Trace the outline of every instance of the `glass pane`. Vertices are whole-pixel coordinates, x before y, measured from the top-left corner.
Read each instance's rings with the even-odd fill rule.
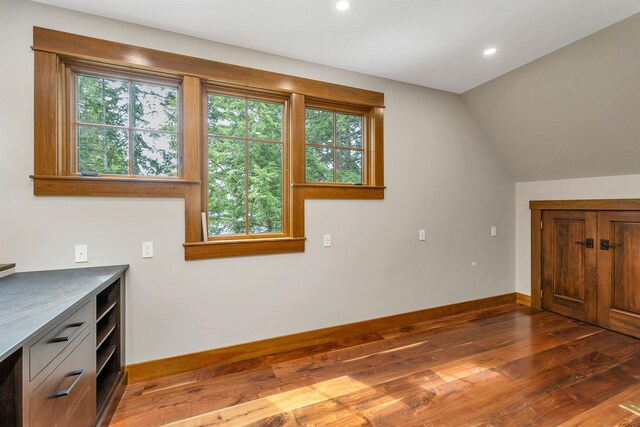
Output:
[[[133,175],[154,176],[177,176],[177,138],[176,134],[152,132],[134,132],[133,137]]]
[[[282,145],[270,143],[250,142],[249,147],[249,196],[248,200],[249,212],[249,232],[253,234],[264,233],[282,233]]]
[[[129,126],[129,93],[128,82],[124,81],[102,78],[83,76],[79,75],[77,79],[77,120],[84,123],[104,124],[122,126]]]
[[[362,183],[362,151],[337,149],[337,163],[336,178],[337,182],[348,183]]]
[[[248,102],[249,122],[249,138],[267,140],[282,141],[283,113],[283,105],[281,104],[251,100]]]
[[[218,95],[210,94],[208,98],[208,133],[212,135],[242,137],[246,137],[245,120],[245,99],[241,98]]]
[[[306,182],[333,182],[334,180],[333,172],[334,164],[334,156],[332,148],[327,148],[308,146],[306,148]]]
[[[307,144],[327,145],[333,145],[334,133],[333,112],[307,108],[306,111],[305,134],[305,139]]]
[[[176,88],[154,85],[136,83],[133,84],[134,104],[133,110],[134,122],[133,127],[154,130],[177,131],[177,108],[178,92]]]
[[[246,175],[245,154],[245,142],[220,138],[209,138],[208,145],[208,221],[209,235],[246,234],[245,207],[245,179]]]
[[[352,148],[362,148],[362,116],[354,115],[340,114],[336,114],[337,130],[337,145]]]
[[[87,126],[78,126],[77,133],[78,155],[78,173],[87,172],[103,174],[128,174],[128,132],[117,129],[110,129]]]

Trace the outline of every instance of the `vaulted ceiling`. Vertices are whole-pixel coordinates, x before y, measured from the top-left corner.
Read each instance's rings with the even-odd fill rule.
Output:
[[[516,181],[527,181],[628,174],[640,174],[640,13],[463,94],[464,99],[511,169]]]
[[[350,0],[351,8],[341,13],[335,8],[336,0],[36,0],[53,5],[295,58],[421,85],[460,93],[505,73],[640,11],[640,0]],[[497,54],[486,58],[482,52],[489,47],[497,47]]]

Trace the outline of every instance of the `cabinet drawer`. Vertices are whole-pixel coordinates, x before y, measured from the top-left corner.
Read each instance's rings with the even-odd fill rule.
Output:
[[[93,334],[91,329],[74,350],[68,355],[30,396],[29,407],[30,427],[55,426],[66,412],[75,406],[87,388],[95,389],[95,347]]]
[[[96,408],[95,405],[95,391],[91,386],[85,390],[83,396],[74,408],[70,408],[68,412],[60,422],[58,427],[91,427],[95,425]]]
[[[56,326],[45,336],[31,346],[29,350],[30,380],[32,380],[59,354],[92,322],[93,315],[92,304],[89,302],[86,304]]]

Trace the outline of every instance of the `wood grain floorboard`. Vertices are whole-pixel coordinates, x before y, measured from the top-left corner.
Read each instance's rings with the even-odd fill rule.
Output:
[[[511,304],[505,306],[418,323],[362,336],[343,338],[283,354],[272,355],[134,384],[128,387],[111,423],[114,427],[177,426],[377,426],[577,426],[640,425],[640,418],[619,407],[619,403],[629,400],[640,404],[640,340],[550,313]]]

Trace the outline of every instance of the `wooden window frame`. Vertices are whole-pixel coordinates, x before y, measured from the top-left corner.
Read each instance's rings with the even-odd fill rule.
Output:
[[[343,104],[319,100],[307,99],[305,107],[305,114],[307,109],[314,109],[333,113],[333,145],[328,145],[308,144],[305,136],[305,183],[313,185],[347,185],[350,183],[342,183],[337,181],[337,156],[338,150],[353,150],[362,152],[361,183],[352,185],[357,185],[368,186],[373,171],[370,165],[374,164],[373,159],[370,159],[369,153],[372,151],[370,145],[371,138],[369,132],[368,126],[370,109],[342,103]],[[306,148],[310,146],[322,148],[327,148],[332,150],[334,159],[333,170],[333,181],[324,182],[306,181]],[[356,149],[337,145],[337,114],[344,114],[360,116],[362,120],[362,148]]]
[[[175,197],[185,199],[185,260],[296,252],[304,252],[304,200],[309,199],[384,199],[383,121],[384,97],[382,93],[233,65],[47,29],[33,27],[34,72],[34,172],[31,176],[34,183],[34,195],[145,197]],[[211,238],[203,234],[201,213],[206,211],[206,88],[213,86],[238,91],[275,95],[287,98],[286,132],[290,138],[283,165],[288,183],[283,201],[287,219],[281,235],[261,235],[230,239]],[[67,67],[70,63],[106,70],[160,79],[166,78],[180,81],[180,103],[178,163],[178,177],[115,176],[85,177],[71,173],[68,112],[69,102],[67,98],[69,79]],[[366,166],[362,171],[366,178],[361,185],[326,183],[306,183],[305,175],[305,107],[316,104],[342,109],[348,108],[361,110],[366,118]]]
[[[247,89],[232,88],[211,83],[205,82],[202,89],[203,103],[203,149],[202,183],[202,198],[203,212],[208,213],[208,167],[207,163],[208,141],[208,95],[214,94],[282,104],[283,108],[282,149],[282,233],[245,234],[206,236],[206,240],[214,242],[221,241],[233,241],[249,239],[280,239],[289,237],[290,208],[289,204],[290,198],[290,177],[288,172],[290,168],[290,151],[291,143],[289,121],[290,123],[289,111],[290,95]],[[245,225],[248,230],[249,224],[248,218],[249,212],[247,202],[246,210],[247,220]],[[248,141],[252,139],[247,136],[243,138],[233,138]],[[248,116],[244,118],[248,124]]]
[[[182,79],[178,76],[167,76],[141,71],[135,72],[117,67],[86,63],[72,60],[61,60],[61,65],[64,69],[61,83],[66,89],[61,98],[61,109],[66,112],[60,118],[63,123],[62,143],[60,148],[66,152],[60,158],[62,174],[79,177],[78,166],[76,124],[77,126],[77,79],[78,75],[126,81],[130,84],[141,83],[175,88],[178,93],[178,106],[182,105]],[[134,175],[130,173],[126,175],[108,174],[101,174],[99,178],[115,178],[176,180],[181,178],[182,170],[182,138],[181,107],[178,111],[176,136],[177,140],[177,159],[176,176],[162,176]],[[130,116],[130,123],[126,129],[129,134],[129,148],[128,171],[133,172],[132,133],[139,130],[133,127]],[[149,129],[138,129],[141,131],[155,131]],[[130,98],[129,103],[133,102]]]

